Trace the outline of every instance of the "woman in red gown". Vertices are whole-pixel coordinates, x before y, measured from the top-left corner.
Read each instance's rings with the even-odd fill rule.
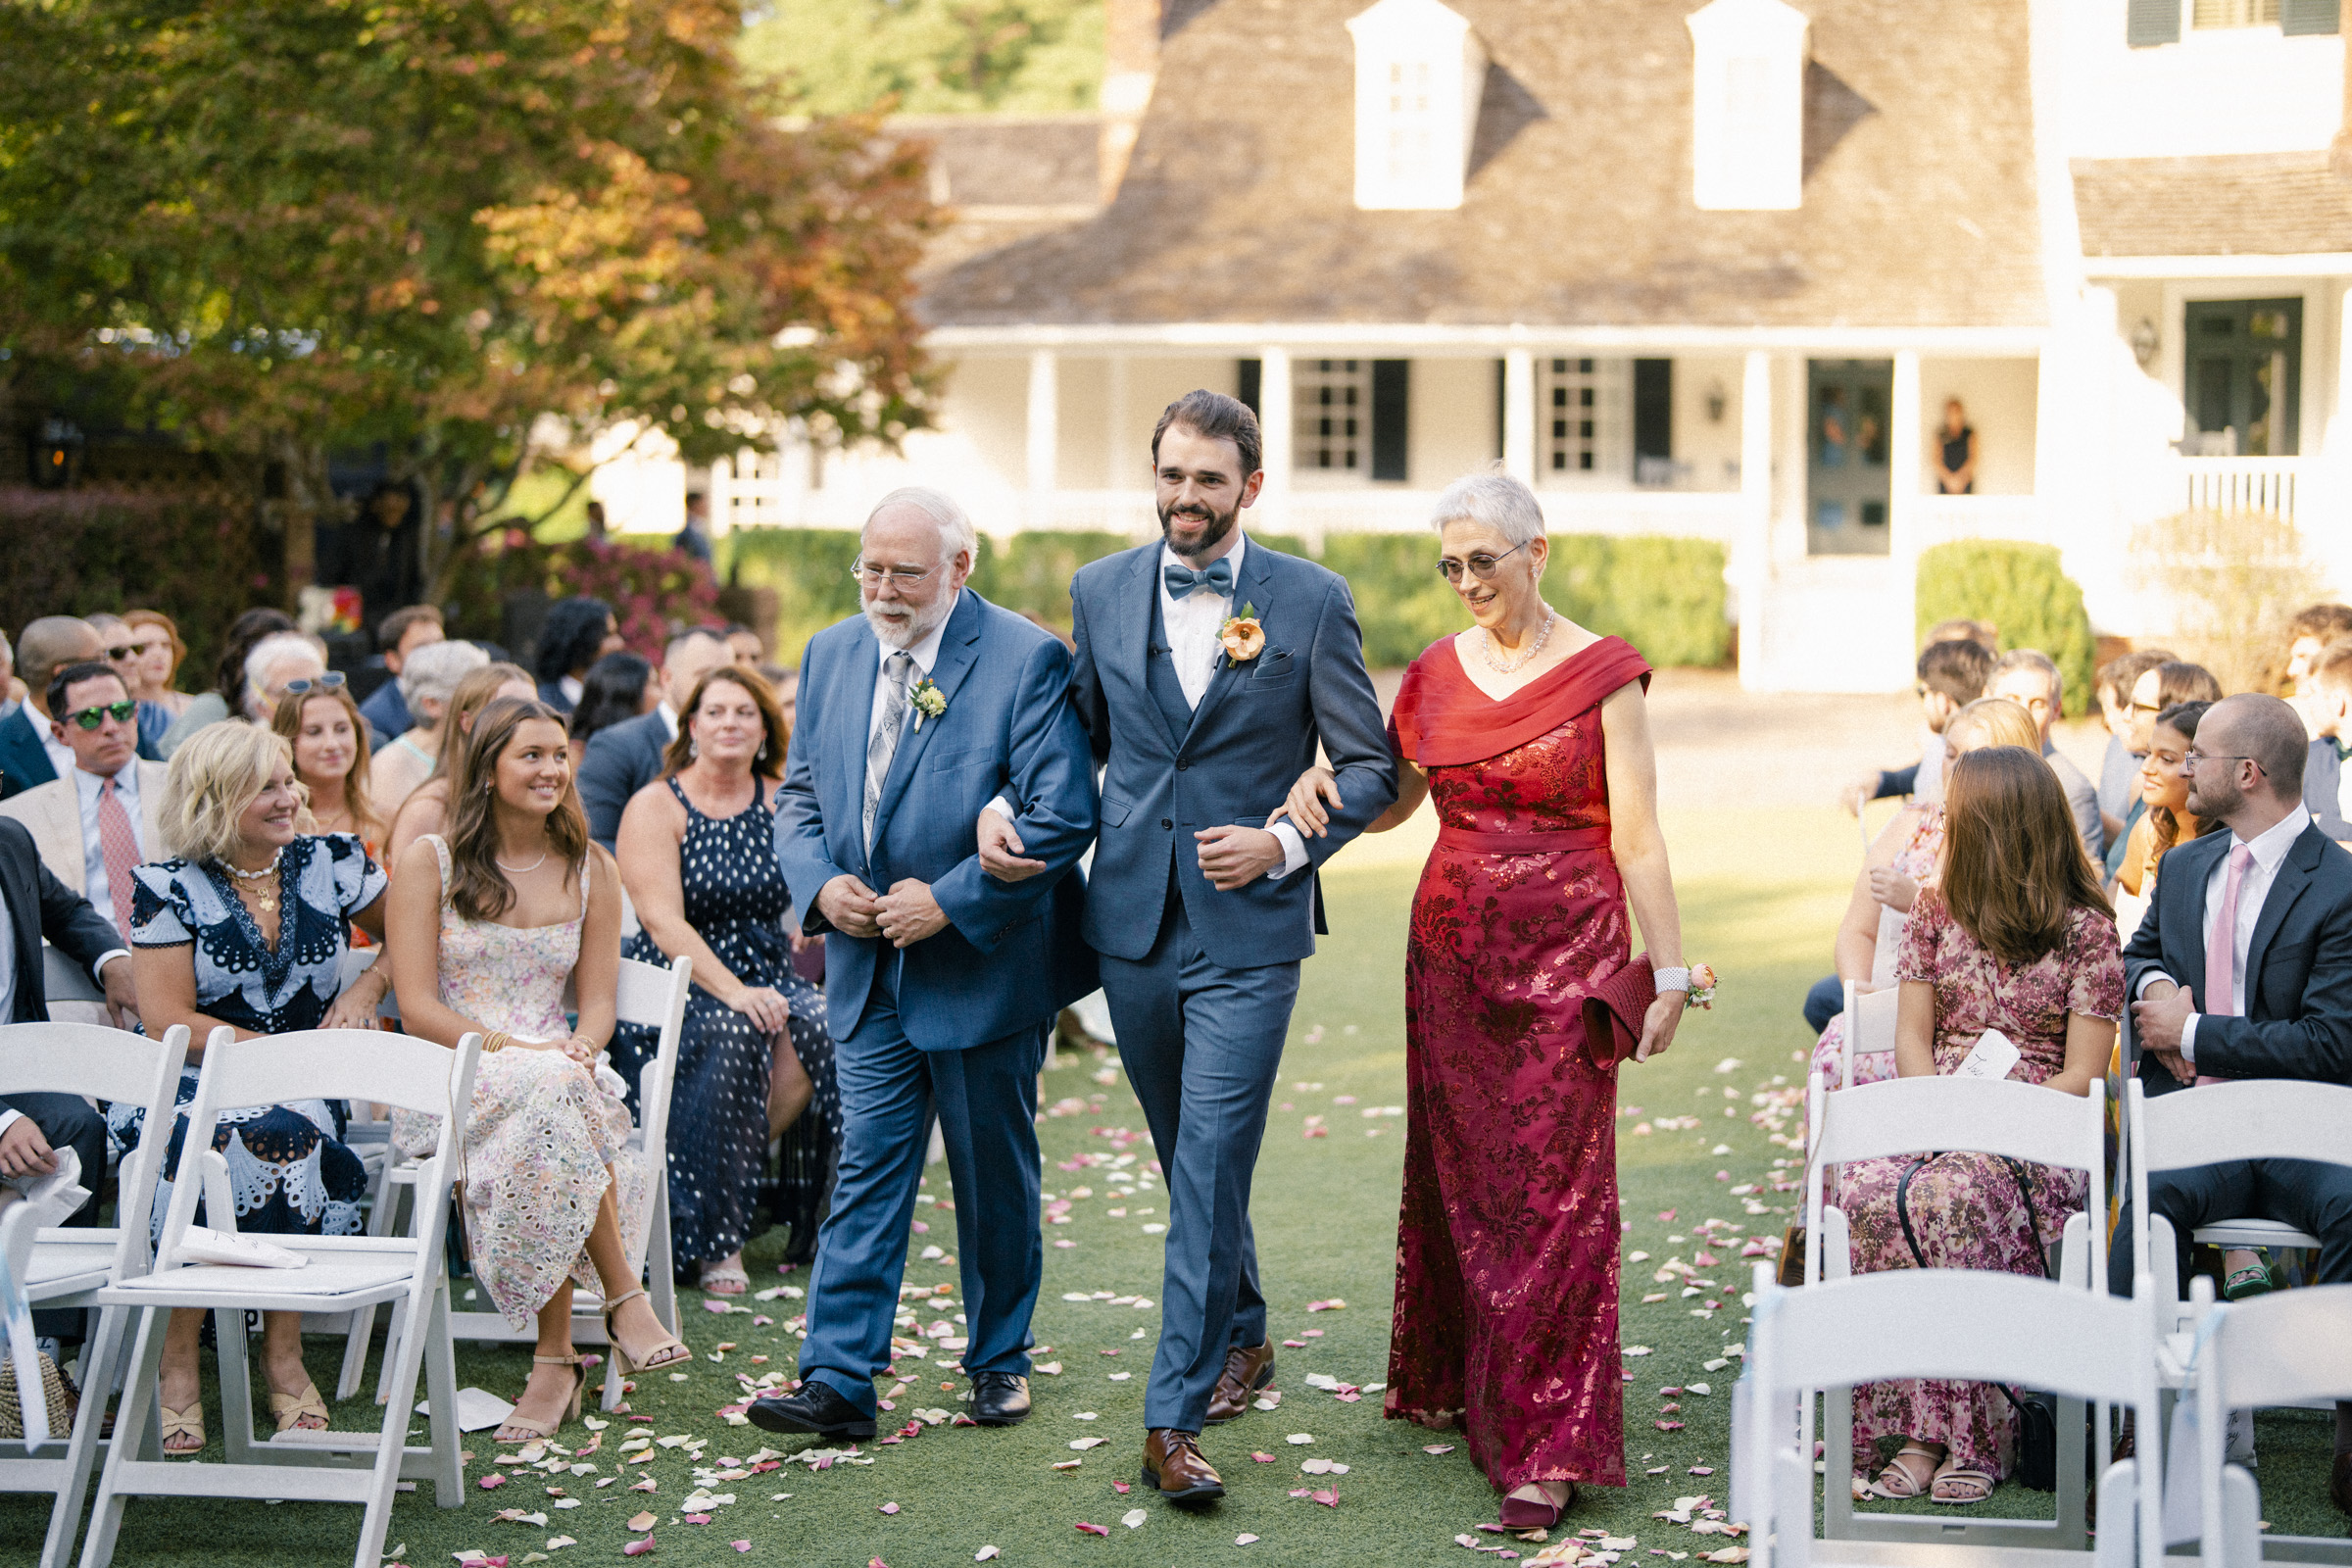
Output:
[[[1537,499],[1514,479],[1479,474],[1450,486],[1438,505],[1441,562],[1475,624],[1431,646],[1407,670],[1391,718],[1391,743],[1401,760],[1399,800],[1371,831],[1393,827],[1434,796],[1441,829],[1415,896],[1406,963],[1408,1118],[1387,1415],[1444,1429],[1459,1423],[1471,1456],[1504,1495],[1501,1521],[1521,1528],[1555,1524],[1580,1484],[1625,1485],[1618,1316],[1620,1224],[1614,1154],[1615,1071],[1596,1068],[1587,1051],[1581,1003],[1631,958],[1630,902],[1660,982],[1639,1054],[1665,1050],[1688,999],[1677,907],[1655,810],[1655,771],[1643,702],[1650,666],[1621,638],[1596,636],[1556,614],[1540,592],[1547,548]],[[1330,775],[1317,769],[1299,780],[1283,811],[1309,832],[1320,825]]]

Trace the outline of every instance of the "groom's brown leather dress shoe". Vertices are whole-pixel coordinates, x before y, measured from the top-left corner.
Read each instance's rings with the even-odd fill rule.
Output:
[[[1142,1484],[1156,1491],[1166,1501],[1183,1506],[1197,1506],[1220,1499],[1225,1493],[1220,1478],[1199,1450],[1198,1434],[1171,1429],[1152,1429],[1148,1435],[1142,1469]]]
[[[1233,1346],[1205,1411],[1204,1424],[1215,1425],[1231,1421],[1248,1410],[1256,1392],[1271,1383],[1275,1369],[1274,1347],[1270,1339],[1254,1347]]]

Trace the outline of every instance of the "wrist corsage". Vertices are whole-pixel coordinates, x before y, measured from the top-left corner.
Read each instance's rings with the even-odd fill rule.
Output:
[[[1659,969],[1654,972],[1655,988],[1659,994],[1680,990],[1686,993],[1686,1007],[1711,1008],[1717,978],[1711,966],[1702,963],[1695,966]]]
[[[908,701],[917,713],[913,727],[918,732],[925,718],[937,718],[945,714],[947,699],[930,677],[926,676],[910,690]]]
[[[1230,662],[1238,664],[1255,660],[1262,652],[1265,645],[1265,635],[1252,604],[1246,602],[1240,614],[1226,618],[1219,626],[1218,637],[1225,656]]]

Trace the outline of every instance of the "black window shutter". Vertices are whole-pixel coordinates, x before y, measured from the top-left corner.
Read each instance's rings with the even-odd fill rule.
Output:
[[[2336,34],[2340,29],[2340,0],[2279,0],[2279,19],[2282,35]]]
[[[1375,480],[1405,480],[1407,473],[1409,362],[1402,360],[1376,360],[1372,362],[1372,453],[1371,477]]]
[[[1638,464],[1645,458],[1668,462],[1672,457],[1672,360],[1644,359],[1634,361],[1633,411],[1634,454]]]
[[[1498,463],[1505,456],[1506,407],[1507,368],[1505,360],[1498,359],[1494,362],[1494,458]]]
[[[1238,360],[1237,398],[1256,415],[1261,413],[1262,378],[1262,360],[1254,358]]]
[[[2135,48],[2175,43],[2180,40],[2181,0],[2128,0],[2127,30],[2127,45]]]

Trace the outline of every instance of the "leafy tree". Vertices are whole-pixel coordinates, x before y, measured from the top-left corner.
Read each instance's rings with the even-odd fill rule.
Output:
[[[779,123],[734,61],[737,10],[712,0],[0,0],[0,343],[11,375],[69,372],[123,387],[132,410],[209,449],[270,462],[293,518],[335,516],[325,478],[328,450],[381,442],[399,478],[457,503],[457,531],[436,550],[442,595],[515,480],[551,444],[617,425],[663,431],[700,462],[788,418],[850,438],[894,438],[921,422],[925,385],[909,281],[929,217],[919,158],[858,117]]]
[[[780,0],[761,9],[743,36],[739,52],[748,69],[784,88],[811,112],[847,114],[889,108],[921,114],[985,110],[1046,112],[1095,109],[1103,68],[1102,0]]]

